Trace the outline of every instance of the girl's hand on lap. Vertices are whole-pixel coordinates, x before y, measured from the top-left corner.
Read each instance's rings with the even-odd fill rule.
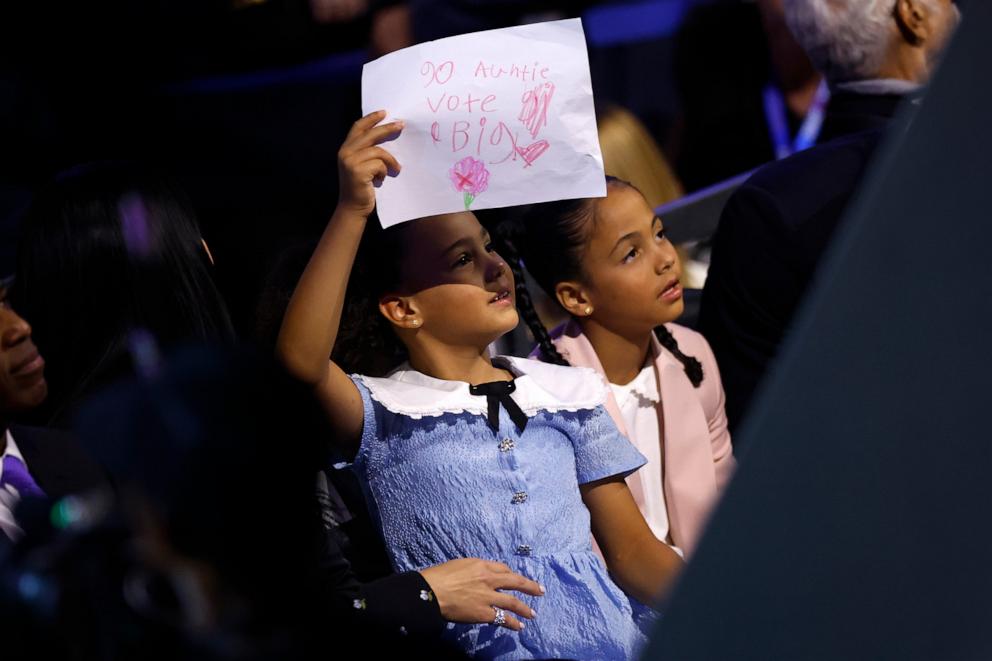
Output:
[[[524,625],[511,612],[529,620],[537,613],[523,602],[502,590],[514,590],[534,596],[542,596],[545,592],[539,584],[511,571],[505,564],[473,558],[463,558],[446,562],[420,571],[436,596],[442,616],[450,622],[493,624],[496,615],[494,607],[506,610],[504,627],[517,631],[523,629]]]
[[[355,122],[338,153],[338,164],[340,189],[338,210],[351,215],[367,218],[375,207],[374,188],[380,186],[386,176],[397,176],[402,168],[393,155],[378,145],[399,136],[405,125],[401,120],[377,126],[386,116],[386,111],[376,111]]]

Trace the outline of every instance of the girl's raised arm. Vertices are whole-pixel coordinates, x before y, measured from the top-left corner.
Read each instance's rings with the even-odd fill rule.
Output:
[[[277,355],[290,373],[311,386],[343,443],[351,450],[358,449],[363,423],[363,407],[359,391],[343,370],[329,359],[339,328],[348,280],[367,219],[375,207],[374,187],[379,186],[386,176],[397,176],[401,167],[394,157],[378,144],[396,137],[403,129],[402,121],[377,126],[387,116],[383,110],[361,118],[353,125],[338,154],[340,189],[339,202],[290,300],[279,334],[276,347]]]
[[[583,500],[590,513],[593,533],[603,553],[609,572],[620,587],[646,605],[654,605],[661,599],[683,566],[683,561],[673,549],[656,538],[646,523],[623,478],[619,476],[614,476],[580,486]]]

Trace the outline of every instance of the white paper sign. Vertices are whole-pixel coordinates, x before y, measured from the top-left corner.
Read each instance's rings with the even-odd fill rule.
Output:
[[[400,138],[384,145],[400,162],[403,169],[397,178],[388,178],[376,192],[378,215],[384,227],[420,217],[469,209],[483,209],[563,199],[604,196],[606,192],[603,164],[597,132],[586,44],[579,18],[466,34],[422,44],[389,54],[363,67],[362,103],[365,114],[385,108],[391,119],[404,119],[406,126]]]

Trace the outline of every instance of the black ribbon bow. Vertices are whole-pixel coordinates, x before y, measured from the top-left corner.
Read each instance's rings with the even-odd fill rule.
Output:
[[[488,413],[487,420],[492,429],[498,433],[499,429],[499,405],[503,405],[518,430],[522,433],[526,426],[528,420],[525,414],[510,396],[515,390],[515,381],[496,381],[475,385],[470,385],[470,394],[477,396],[486,396],[488,405]]]

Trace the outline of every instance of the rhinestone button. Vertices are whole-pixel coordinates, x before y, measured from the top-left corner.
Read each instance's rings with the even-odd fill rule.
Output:
[[[513,449],[514,449],[515,445],[513,439],[507,437],[502,439],[498,446],[500,452],[508,452]]]
[[[528,545],[520,545],[515,549],[515,554],[521,556],[530,556],[532,548]]]
[[[512,504],[520,504],[526,502],[528,498],[528,493],[521,491],[517,491],[514,495],[511,501]]]

